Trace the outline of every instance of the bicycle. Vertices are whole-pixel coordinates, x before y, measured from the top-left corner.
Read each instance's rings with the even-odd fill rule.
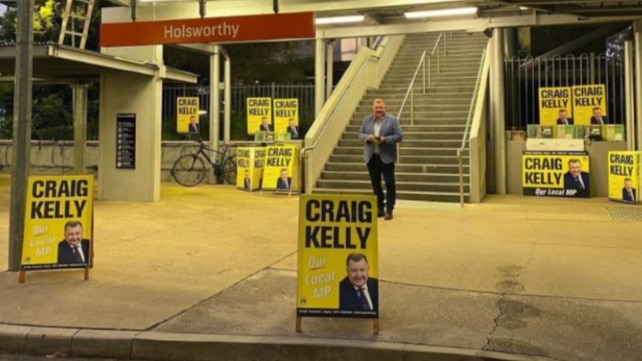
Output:
[[[180,184],[187,187],[195,186],[201,183],[204,179],[211,165],[214,174],[219,182],[222,180],[230,184],[236,184],[236,178],[237,166],[235,156],[227,153],[232,146],[224,144],[221,151],[207,147],[202,140],[198,140],[198,149],[192,153],[181,155],[175,162],[170,172],[171,176]],[[209,157],[208,152],[214,153],[216,157]]]

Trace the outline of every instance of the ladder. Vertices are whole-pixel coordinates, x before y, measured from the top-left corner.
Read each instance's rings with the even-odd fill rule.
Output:
[[[94,0],[66,0],[65,10],[62,16],[62,24],[58,42],[61,46],[65,44],[65,39],[69,37],[70,46],[81,49],[85,48],[87,38],[94,4]]]

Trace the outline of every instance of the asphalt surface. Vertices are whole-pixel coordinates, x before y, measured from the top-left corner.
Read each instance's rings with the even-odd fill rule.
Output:
[[[7,272],[10,180],[6,173],[0,176],[0,232],[0,307],[0,353],[144,360],[386,360],[507,360],[642,361],[642,207],[612,203],[603,198],[579,199],[542,199],[517,196],[488,196],[482,204],[461,207],[452,204],[399,201],[393,221],[379,221],[380,334],[374,336],[372,320],[303,318],[301,333],[295,333],[298,197],[256,192],[250,194],[222,185],[201,185],[190,189],[164,182],[160,203],[95,201],[95,265],[87,282],[79,271],[28,271],[26,283],[19,285],[17,273]]]

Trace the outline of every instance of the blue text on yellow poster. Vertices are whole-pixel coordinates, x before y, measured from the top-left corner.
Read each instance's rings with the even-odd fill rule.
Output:
[[[275,131],[272,124],[272,98],[268,97],[263,97],[259,98],[253,97],[251,98],[247,98],[247,132],[249,135],[253,135],[260,130],[263,120],[269,124],[271,131]]]
[[[302,316],[319,316],[377,318],[379,309],[377,210],[375,196],[369,196],[338,194],[307,194],[301,196],[299,215],[297,305],[297,315]]]
[[[572,111],[571,94],[571,87],[541,87],[539,90],[539,103],[540,125],[556,125],[561,111],[565,111],[569,118],[573,117]]]
[[[199,121],[199,97],[177,97],[177,133],[198,133]]]
[[[522,156],[522,180],[523,194],[529,196],[560,197],[590,197],[590,179],[589,158],[586,152],[541,152],[525,151]]]
[[[573,113],[575,122],[574,125],[581,125],[602,124],[600,123],[595,123],[592,119],[595,110],[599,109],[602,117],[603,116],[605,120],[607,115],[606,98],[606,88],[604,84],[591,84],[587,85],[572,86],[573,100]]]
[[[268,190],[287,191],[296,190],[300,190],[299,163],[299,144],[291,143],[293,144],[275,145],[266,147],[265,165],[263,179],[262,190]]]
[[[275,133],[284,133],[287,131],[287,127],[291,124],[297,126],[299,125],[298,98],[289,98],[287,99],[274,99],[274,117]]]
[[[635,151],[610,151],[608,154],[608,196],[610,200],[633,204],[639,204],[639,195],[640,183],[642,178],[640,162],[642,153]]]
[[[93,175],[70,176],[30,176],[28,180],[27,195],[21,264],[22,269],[27,270],[67,268],[86,268],[91,262],[91,245],[93,230],[92,218],[93,206]]]

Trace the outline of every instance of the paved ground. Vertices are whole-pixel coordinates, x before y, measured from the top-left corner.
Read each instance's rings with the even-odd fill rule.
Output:
[[[459,206],[439,203],[399,202],[393,222],[379,221],[380,324],[381,335],[372,336],[372,321],[322,318],[303,318],[303,333],[295,333],[296,251],[298,198],[261,193],[248,194],[225,186],[182,187],[164,183],[160,203],[97,201],[95,208],[95,264],[88,281],[82,281],[82,271],[28,272],[26,284],[17,284],[17,273],[7,272],[9,176],[0,177],[0,251],[0,295],[0,351],[57,355],[166,360],[420,360],[489,360],[642,361],[642,208],[611,203],[601,197],[585,200],[527,198],[519,196],[490,196],[480,205]]]

